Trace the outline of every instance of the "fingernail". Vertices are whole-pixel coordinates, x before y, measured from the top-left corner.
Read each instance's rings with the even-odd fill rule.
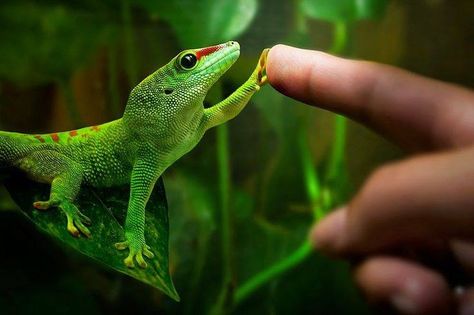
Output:
[[[333,251],[338,248],[340,243],[341,237],[345,233],[346,225],[347,207],[341,207],[333,212],[324,219],[314,227],[311,233],[311,241],[316,249],[331,251]]]
[[[420,293],[421,288],[417,281],[409,280],[405,285],[403,289],[399,292],[394,294],[390,300],[393,307],[400,313],[409,315],[414,314],[418,314],[419,310],[418,306],[416,302],[416,298]]]

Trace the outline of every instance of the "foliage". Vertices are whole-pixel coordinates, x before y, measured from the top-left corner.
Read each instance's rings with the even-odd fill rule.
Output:
[[[257,0],[227,0],[217,1],[209,0],[197,1],[191,0],[169,1],[158,1],[136,0],[143,6],[152,13],[170,24],[174,31],[182,47],[199,47],[229,40],[236,37],[246,30],[254,17],[257,10]]]
[[[342,21],[346,22],[363,19],[380,17],[383,14],[388,3],[388,0],[336,0],[338,1],[330,0],[301,0],[301,10],[311,18],[324,20],[332,22],[338,22]]]
[[[0,77],[21,85],[34,85],[47,83],[69,78],[74,71],[88,60],[92,54],[96,52],[100,44],[105,42],[111,34],[111,28],[90,16],[78,14],[64,6],[60,5],[47,6],[21,2],[19,3],[5,4],[0,7],[0,40],[3,44],[0,53]]]
[[[168,266],[168,239],[169,229],[167,205],[163,183],[161,179],[156,185],[146,209],[146,231],[145,236],[149,245],[153,248],[156,258],[149,261],[148,269],[135,268],[130,270],[124,265],[123,261],[127,253],[118,251],[113,245],[124,240],[124,231],[123,226],[128,206],[129,186],[101,189],[83,188],[77,198],[77,206],[91,219],[93,224],[89,227],[92,234],[92,239],[81,237],[75,238],[70,235],[66,228],[66,219],[63,213],[57,209],[51,209],[47,211],[38,211],[32,206],[35,201],[49,199],[49,185],[39,184],[25,178],[20,174],[15,173],[5,179],[4,183],[7,189],[24,214],[43,231],[63,242],[85,255],[98,261],[106,266],[135,278],[161,290],[174,299],[179,301],[179,297],[172,282]]]
[[[268,313],[306,313],[311,312],[368,314],[367,308],[358,295],[349,277],[348,266],[314,254],[306,240],[307,232],[312,223],[347,198],[350,188],[345,161],[346,121],[332,116],[329,124],[311,125],[323,114],[286,98],[266,86],[239,117],[226,126],[208,133],[197,148],[170,168],[164,176],[170,205],[169,265],[168,260],[168,226],[166,200],[163,186],[157,186],[147,210],[147,239],[152,248],[160,248],[160,262],[145,271],[125,269],[122,260],[125,254],[116,251],[112,245],[123,236],[122,223],[128,195],[126,187],[105,191],[83,191],[79,199],[81,208],[93,221],[91,240],[74,239],[66,231],[64,217],[56,209],[42,214],[31,209],[32,200],[46,194],[45,186],[17,180],[8,182],[9,190],[22,211],[41,229],[105,265],[159,288],[175,299],[179,298],[171,280],[171,274],[183,300],[179,304],[160,298],[139,286],[138,282],[128,282],[112,297],[100,290],[97,299],[107,307],[108,313],[137,313],[160,312],[173,314]],[[264,42],[274,44],[279,42],[310,47],[318,45],[299,23],[314,19],[329,22],[334,28],[331,52],[347,55],[353,21],[382,16],[388,0],[313,0],[289,1],[281,0],[196,1],[186,0],[160,1],[142,0],[62,2],[58,0],[32,2],[25,0],[17,4],[10,1],[0,7],[0,38],[3,44],[0,53],[0,78],[22,86],[34,86],[68,79],[81,68],[90,67],[90,57],[106,55],[106,76],[111,83],[111,98],[116,102],[137,80],[167,61],[181,49],[209,45],[233,39],[242,41],[242,58],[212,93],[211,102],[229,94],[250,72]],[[277,12],[281,7],[291,10],[279,13],[277,21],[272,20],[270,12]],[[38,106],[55,106],[51,100],[41,100]],[[80,275],[85,266],[70,267]],[[99,278],[113,288],[114,280]],[[313,147],[325,147],[317,155]],[[89,277],[67,274],[73,278]],[[9,118],[0,116],[0,123]],[[325,140],[331,147],[322,146]]]

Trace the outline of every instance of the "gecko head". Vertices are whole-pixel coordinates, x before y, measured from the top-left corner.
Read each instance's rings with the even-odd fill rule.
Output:
[[[167,70],[167,75],[161,77],[165,79],[160,82],[159,94],[160,93],[171,98],[176,97],[185,98],[189,100],[189,104],[201,103],[208,91],[212,86],[234,63],[238,58],[240,54],[240,47],[238,43],[233,40],[223,44],[202,48],[186,50],[180,53],[165,66]]]
[[[223,44],[202,48],[185,50],[180,53],[164,66],[153,73],[146,78],[132,90],[127,105],[126,111],[124,116],[143,116],[142,113],[146,112],[150,118],[155,114],[168,116],[175,114],[191,109],[197,106],[201,106],[208,91],[213,85],[234,63],[238,58],[240,54],[240,47],[238,43],[233,40]]]
[[[130,93],[124,115],[125,120],[138,124],[152,125],[158,121],[168,120],[175,115],[182,115],[197,108],[201,107],[208,91],[214,84],[234,63],[240,56],[240,47],[237,42],[231,41],[224,44],[202,48],[184,50],[165,65],[150,75],[137,85]]]

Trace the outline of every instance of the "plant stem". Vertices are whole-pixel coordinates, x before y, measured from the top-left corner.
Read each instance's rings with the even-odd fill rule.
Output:
[[[64,79],[58,79],[57,83],[64,98],[67,111],[72,123],[74,128],[82,126],[83,122],[79,113],[75,99],[74,93],[72,88],[70,80]]]
[[[209,314],[213,314],[218,315],[226,313],[232,306],[233,302],[232,277],[231,254],[231,245],[232,247],[231,232],[230,195],[231,188],[230,175],[229,144],[228,141],[228,128],[227,124],[223,124],[216,127],[217,137],[217,153],[219,176],[219,191],[221,198],[221,202],[220,206],[221,210],[221,249],[223,274],[221,288],[217,301],[214,307],[210,310]]]
[[[208,255],[210,233],[209,231],[201,230],[201,233],[198,237],[197,249],[197,253],[193,270],[192,276],[190,280],[191,282],[188,296],[185,305],[184,314],[195,314],[194,305],[196,298],[196,290],[197,292],[199,282],[201,279],[202,272],[204,269],[207,253]]]
[[[346,22],[340,21],[334,23],[333,40],[331,48],[329,50],[330,53],[335,54],[341,54],[345,49],[347,45],[348,33],[348,25]]]
[[[236,305],[237,305],[249,297],[257,290],[270,281],[280,276],[284,273],[296,266],[306,259],[312,251],[310,243],[306,240],[300,247],[291,254],[268,268],[252,277],[238,288],[235,292],[234,299]]]
[[[268,282],[280,276],[284,273],[296,266],[306,259],[312,253],[311,246],[308,241],[304,241],[302,245],[291,254],[260,273],[251,278],[237,289],[234,297],[236,305],[244,300],[257,290]],[[315,220],[319,220],[324,215],[324,210],[321,206],[320,199],[322,195],[318,175],[313,163],[311,153],[307,141],[306,124],[302,124],[298,138],[298,143],[305,180],[305,185]]]
[[[324,213],[320,206],[321,190],[319,178],[315,167],[313,161],[311,152],[309,148],[309,144],[307,138],[307,124],[302,124],[299,134],[299,149],[303,170],[305,181],[305,185],[308,198],[312,208],[313,216],[316,221],[322,218]]]
[[[307,32],[307,18],[305,13],[301,10],[298,9],[294,10],[294,17],[293,15],[294,26],[293,26],[297,33],[304,34],[308,33]],[[296,8],[300,8],[301,2],[301,0],[293,0],[293,6]]]
[[[250,296],[263,286],[272,280],[279,277],[284,273],[298,265],[308,257],[312,252],[311,245],[306,239],[301,246],[290,255],[272,265],[268,268],[256,274],[236,289],[234,297],[235,305],[239,304]],[[299,139],[299,147],[304,174],[307,193],[313,212],[315,220],[321,219],[327,209],[333,205],[320,199],[332,200],[329,196],[325,196],[321,188],[317,172],[313,164],[311,153],[308,147],[306,132],[308,128],[301,128]],[[332,148],[328,173],[330,175],[338,173],[343,162],[345,150],[346,128],[346,121],[344,117],[340,116],[336,116],[335,121],[335,133],[334,144]],[[347,24],[343,22],[339,22],[335,24],[333,45],[329,52],[334,53],[341,53],[345,48],[347,44]]]
[[[230,229],[231,231],[231,224],[229,204],[231,184],[230,181],[230,168],[229,153],[228,132],[228,128],[227,124],[223,124],[217,127],[217,151],[218,159],[219,179],[219,183],[221,199],[221,215],[222,237],[222,245],[221,243],[224,277],[224,282],[227,283],[231,277],[231,263],[230,258],[231,236]]]
[[[133,87],[138,83],[138,75],[136,57],[135,45],[134,40],[132,20],[131,7],[129,0],[122,0],[121,4],[123,25],[124,38],[125,42],[126,64],[126,70],[128,77],[130,86]]]
[[[111,114],[114,120],[115,119],[120,116],[121,112],[119,101],[119,91],[117,79],[118,78],[117,63],[117,53],[116,48],[111,45],[108,48],[108,90],[110,99],[109,103]]]
[[[343,166],[345,153],[347,121],[345,117],[336,114],[334,125],[334,139],[330,155],[328,168],[327,169],[325,178],[326,182],[331,183],[337,178]],[[347,48],[348,30],[348,25],[344,22],[336,22],[334,25],[334,37],[333,44],[330,50],[331,53],[336,54],[341,54]]]
[[[327,182],[331,182],[335,180],[338,176],[344,161],[346,140],[346,128],[347,130],[346,122],[346,118],[337,114],[335,118],[334,135],[334,139],[330,155],[329,164],[327,169],[325,178]]]

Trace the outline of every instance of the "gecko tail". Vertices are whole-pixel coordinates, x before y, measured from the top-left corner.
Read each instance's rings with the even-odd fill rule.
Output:
[[[11,150],[11,143],[8,133],[1,131],[0,132],[0,169],[5,168],[11,164],[11,159],[12,155]]]
[[[10,166],[28,151],[27,146],[23,144],[21,140],[19,139],[17,134],[8,132],[0,131],[0,169],[5,168]]]

